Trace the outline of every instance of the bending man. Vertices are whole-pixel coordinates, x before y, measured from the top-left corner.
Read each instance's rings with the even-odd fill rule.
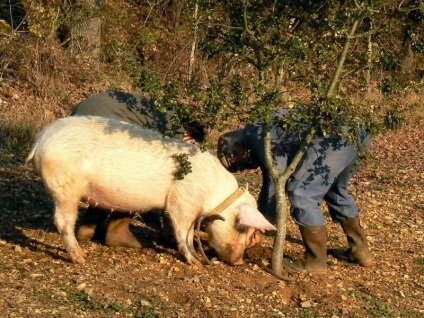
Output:
[[[291,272],[305,271],[313,273],[326,273],[327,237],[324,217],[321,211],[321,204],[324,200],[328,205],[332,221],[340,223],[350,246],[349,250],[338,256],[363,266],[372,266],[373,258],[369,250],[365,234],[360,225],[357,207],[354,200],[348,193],[348,184],[352,176],[353,167],[359,157],[359,152],[351,142],[341,137],[328,136],[318,133],[312,141],[297,168],[288,181],[286,190],[292,207],[291,215],[299,227],[306,251],[304,258],[293,262],[284,259],[284,267]],[[263,123],[259,122],[247,126],[243,129],[224,134],[220,138],[218,144],[218,155],[222,164],[232,172],[260,167],[263,174],[263,183],[258,202],[259,209],[271,222],[275,216],[275,195],[274,186],[270,175],[267,171],[264,150],[264,140],[262,135]],[[278,125],[274,125],[271,130],[271,147],[274,161],[280,173],[284,171],[299,149],[300,139],[306,135],[308,127],[303,124],[301,132],[286,133]],[[360,129],[357,137],[360,151],[365,151],[369,148],[370,142],[369,135],[364,129]],[[276,111],[276,116],[283,116],[287,115],[288,110]]]

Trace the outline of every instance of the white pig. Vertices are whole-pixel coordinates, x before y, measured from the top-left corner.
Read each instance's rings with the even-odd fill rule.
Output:
[[[235,177],[222,166],[217,158],[208,152],[201,152],[197,146],[171,139],[166,139],[156,132],[112,119],[88,116],[86,117],[70,117],[59,119],[40,132],[27,159],[27,163],[31,161],[54,200],[55,207],[54,220],[66,248],[73,262],[84,263],[84,254],[75,237],[74,229],[77,218],[79,201],[84,200],[90,204],[116,211],[148,211],[154,209],[161,209],[167,212],[173,224],[179,249],[189,263],[201,266],[193,245],[194,228],[197,220],[209,214],[218,212],[222,219],[216,219],[206,226],[210,246],[214,248],[222,260],[233,265],[242,264],[244,251],[249,245],[253,229],[265,230],[275,228],[259,212],[254,198],[246,189],[241,192]],[[178,168],[178,163],[170,156],[186,152],[193,169],[183,180],[175,180],[174,175]]]

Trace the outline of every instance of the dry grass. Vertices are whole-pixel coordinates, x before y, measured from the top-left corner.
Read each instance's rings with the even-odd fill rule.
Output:
[[[101,70],[94,70],[90,60],[75,56],[70,56],[55,39],[47,39],[41,40],[37,38],[16,35],[8,37],[1,38],[0,51],[0,109],[0,149],[14,149],[19,146],[26,148],[37,132],[44,126],[57,118],[67,116],[78,102],[92,94],[116,87],[126,90],[130,87],[128,77],[121,73],[114,76],[103,74]]]

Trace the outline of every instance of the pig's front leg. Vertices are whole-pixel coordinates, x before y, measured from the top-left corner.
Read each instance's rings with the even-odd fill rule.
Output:
[[[174,217],[175,213],[170,212],[169,214],[174,227],[175,235],[179,250],[181,254],[183,254],[189,264],[195,265],[200,268],[204,267],[196,255],[193,243],[194,235],[195,220],[192,220],[192,218],[185,217],[177,213],[178,217]]]

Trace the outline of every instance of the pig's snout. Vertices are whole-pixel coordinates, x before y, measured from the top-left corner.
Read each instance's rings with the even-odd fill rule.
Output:
[[[245,264],[245,260],[244,262],[243,257],[241,257],[236,260],[232,262],[230,262],[230,265],[234,266],[238,266],[243,265]]]

